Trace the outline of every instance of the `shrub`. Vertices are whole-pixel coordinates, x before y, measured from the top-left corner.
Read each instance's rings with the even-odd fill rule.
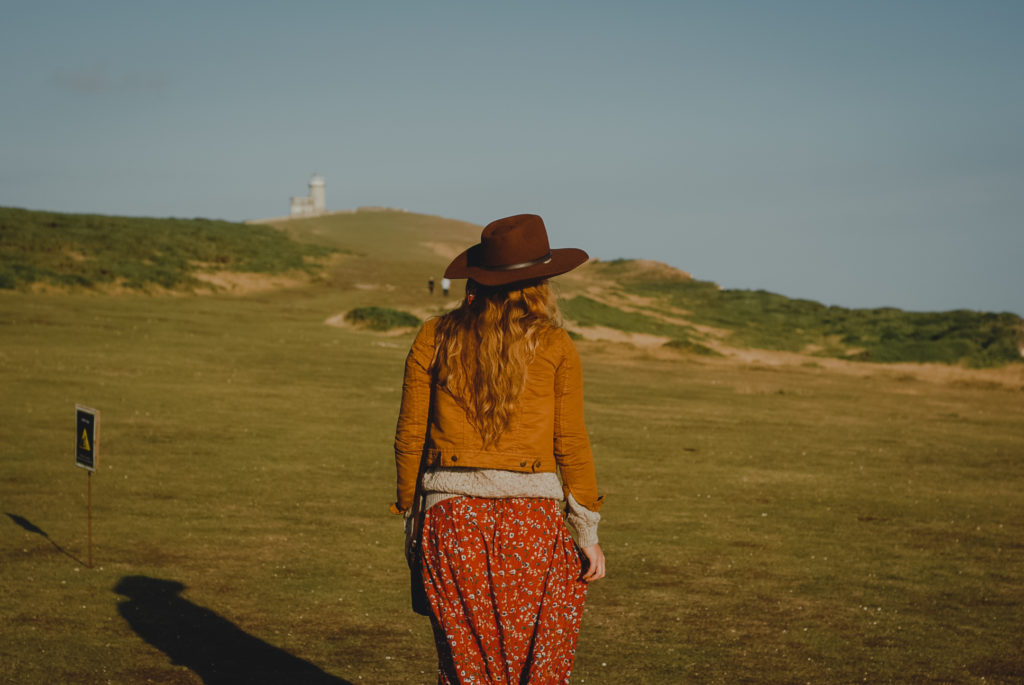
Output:
[[[344,319],[350,323],[377,331],[384,331],[396,328],[402,328],[418,326],[421,322],[419,318],[407,312],[381,307],[372,306],[356,308],[351,310],[345,314]]]
[[[665,347],[693,354],[705,356],[722,356],[720,353],[706,346],[687,339],[673,339],[663,345]]]
[[[3,267],[0,271],[0,289],[12,289],[16,288],[19,282],[12,270]]]

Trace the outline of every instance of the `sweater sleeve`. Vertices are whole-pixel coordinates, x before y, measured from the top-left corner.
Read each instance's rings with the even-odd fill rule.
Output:
[[[564,483],[566,498],[570,495],[582,506],[594,512],[599,511],[604,499],[598,493],[593,456],[584,420],[583,391],[583,379],[579,355],[568,335],[563,332],[565,353],[556,370],[555,382],[554,454]]]
[[[587,547],[599,542],[597,531],[601,516],[598,512],[589,510],[578,503],[570,494],[567,499],[566,511],[569,524],[577,533],[577,543],[581,547]]]
[[[433,353],[433,326],[425,324],[418,334],[406,359],[402,395],[394,443],[397,478],[396,501],[391,507],[392,513],[402,513],[412,506],[420,464],[424,451],[430,407],[430,377],[429,368]]]

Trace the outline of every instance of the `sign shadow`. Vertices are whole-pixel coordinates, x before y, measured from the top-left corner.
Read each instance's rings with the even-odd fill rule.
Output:
[[[179,582],[142,576],[125,576],[115,586],[114,591],[127,598],[118,605],[119,613],[142,639],[165,653],[174,664],[185,666],[197,674],[206,685],[279,685],[284,682],[293,685],[354,685],[349,681],[329,674],[312,664],[245,632],[236,625],[209,609],[195,604],[180,595],[186,586]]]
[[[87,564],[70,553],[49,537],[47,533],[27,519],[19,515],[5,512],[8,517],[16,524],[28,532],[38,534],[50,542],[57,551],[71,559],[82,566],[87,566]]]

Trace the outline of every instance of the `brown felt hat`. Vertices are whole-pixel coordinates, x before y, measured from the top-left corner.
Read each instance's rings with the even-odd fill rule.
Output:
[[[494,220],[483,229],[480,242],[461,253],[448,266],[444,274],[445,278],[468,278],[487,286],[496,286],[551,277],[567,272],[586,262],[589,257],[585,251],[575,248],[551,249],[543,220],[540,216],[532,214],[522,214]]]

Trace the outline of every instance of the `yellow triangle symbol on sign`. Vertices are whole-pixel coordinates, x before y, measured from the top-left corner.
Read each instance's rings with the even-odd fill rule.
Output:
[[[91,449],[87,434],[87,430],[83,429],[82,437],[81,439],[80,446],[82,449],[89,450]]]

